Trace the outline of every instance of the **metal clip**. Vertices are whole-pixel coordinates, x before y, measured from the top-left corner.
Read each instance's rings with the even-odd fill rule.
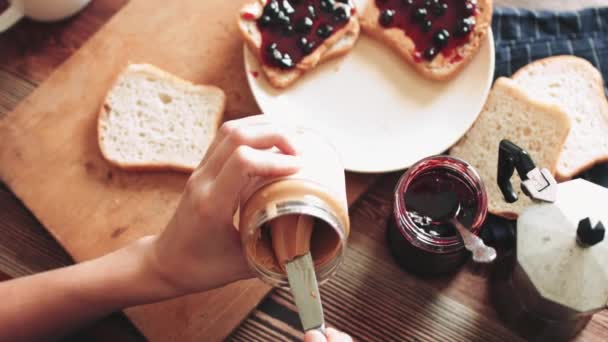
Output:
[[[530,156],[525,150],[508,140],[501,140],[499,147],[499,154],[497,180],[500,189],[507,203],[512,203],[518,200],[517,192],[513,188],[510,179],[516,169],[522,181],[521,187],[525,194],[534,200],[553,202],[557,199],[557,182],[549,171],[545,168],[539,169]]]
[[[535,168],[527,173],[526,175],[528,179],[522,181],[522,189],[526,195],[533,199],[548,202],[555,202],[557,195],[557,182],[548,169],[544,168],[543,169]]]

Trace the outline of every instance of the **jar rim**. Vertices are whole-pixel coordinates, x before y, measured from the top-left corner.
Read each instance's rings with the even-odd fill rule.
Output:
[[[404,196],[409,186],[416,177],[429,171],[439,169],[446,169],[451,171],[462,179],[474,191],[477,198],[478,205],[474,219],[470,229],[474,234],[478,234],[486,218],[488,201],[484,184],[478,172],[468,163],[461,159],[445,155],[438,155],[425,158],[417,162],[402,175],[397,184],[394,191],[394,204],[393,213],[397,228],[401,234],[413,245],[424,250],[435,253],[449,253],[458,251],[464,249],[464,245],[461,239],[458,235],[447,237],[434,236],[419,228],[406,213],[407,213]]]
[[[275,210],[268,210],[268,208],[261,208],[255,213],[247,229],[250,233],[249,237],[254,236],[257,229],[261,229],[264,224],[272,220],[282,216],[296,214],[311,216],[324,222],[336,233],[339,238],[339,244],[336,256],[329,261],[314,268],[319,284],[323,283],[333,276],[341,264],[345,253],[347,237],[345,233],[346,228],[339,218],[325,202],[315,196],[311,195],[302,200],[289,199],[275,202]],[[253,258],[249,257],[246,258],[249,265],[260,277],[264,281],[275,287],[289,287],[287,275],[283,273],[276,272],[259,264],[254,262]]]

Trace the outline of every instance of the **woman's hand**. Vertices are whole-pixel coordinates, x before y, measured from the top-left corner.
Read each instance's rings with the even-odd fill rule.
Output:
[[[295,156],[296,148],[278,125],[272,123],[263,115],[227,122],[220,128],[204,159],[191,176],[175,213],[165,230],[156,238],[149,258],[153,267],[163,279],[176,289],[176,295],[211,289],[251,276],[241,246],[239,235],[233,224],[233,217],[239,202],[239,196],[242,190],[249,185],[254,177],[275,177],[291,175],[299,170],[299,159]]]
[[[312,330],[306,333],[304,338],[304,342],[351,342],[353,341],[351,337],[345,333],[344,333],[332,328],[327,328],[324,336],[321,332],[316,330]]]

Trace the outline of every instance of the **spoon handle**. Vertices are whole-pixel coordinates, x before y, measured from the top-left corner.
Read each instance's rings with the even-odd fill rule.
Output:
[[[473,261],[480,263],[489,263],[495,260],[497,255],[495,249],[491,247],[485,245],[482,239],[473,233],[455,218],[451,218],[450,222],[458,231],[463,240],[466,249],[473,253]]]

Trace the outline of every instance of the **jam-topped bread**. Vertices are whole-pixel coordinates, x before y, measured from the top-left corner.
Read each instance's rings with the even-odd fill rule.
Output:
[[[355,7],[352,0],[257,0],[242,7],[238,17],[239,28],[249,49],[256,55],[260,62],[262,71],[273,86],[280,88],[288,87],[307,71],[313,68],[319,63],[330,58],[342,55],[352,49],[359,35],[359,25],[356,15]]]
[[[477,52],[491,24],[492,10],[492,0],[368,0],[367,5],[360,17],[360,23],[364,32],[388,45],[393,49],[426,78],[437,80],[446,80],[455,76],[473,57]]]

